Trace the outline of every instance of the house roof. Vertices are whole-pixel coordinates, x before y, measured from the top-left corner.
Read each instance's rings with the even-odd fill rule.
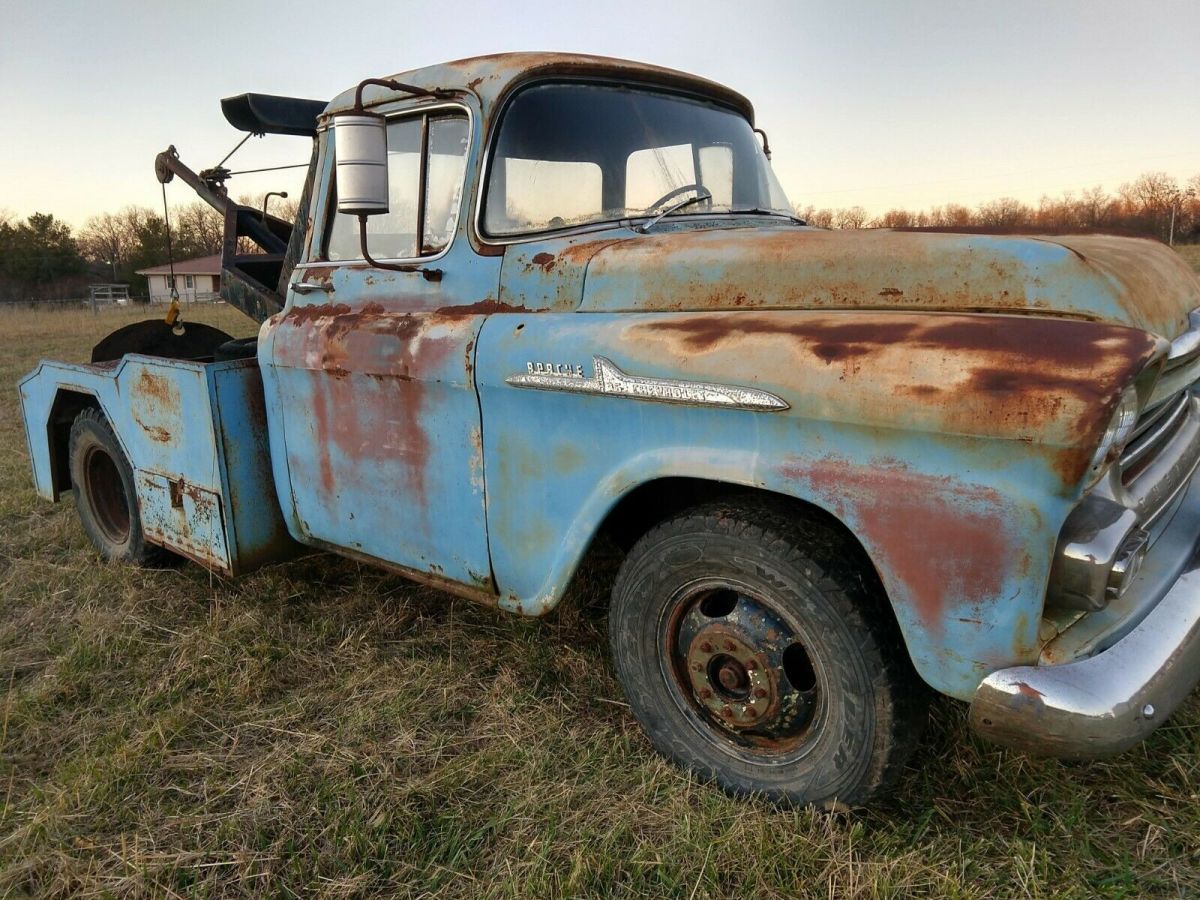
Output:
[[[221,275],[221,255],[207,256],[174,262],[174,274],[179,275]],[[144,275],[168,275],[172,272],[169,264],[157,266],[136,270],[137,274]]]

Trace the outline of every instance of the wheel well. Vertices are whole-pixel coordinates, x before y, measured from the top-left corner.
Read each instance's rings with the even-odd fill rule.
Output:
[[[61,389],[57,393],[51,409],[47,426],[53,492],[56,499],[71,487],[69,460],[69,451],[71,427],[79,413],[86,408],[101,408],[96,396],[83,392]]]
[[[838,538],[855,569],[861,573],[865,587],[877,591],[880,597],[887,596],[877,571],[865,549],[851,530],[833,514],[815,505],[791,496],[762,489],[692,478],[662,478],[642,485],[625,495],[609,513],[600,527],[599,534],[608,539],[623,552],[627,552],[638,539],[658,523],[685,510],[703,503],[736,499],[743,502],[748,498],[758,498],[793,515],[821,525]]]

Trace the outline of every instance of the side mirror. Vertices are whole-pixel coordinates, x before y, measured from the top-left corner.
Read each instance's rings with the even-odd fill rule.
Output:
[[[386,122],[383,116],[372,113],[356,111],[333,117],[336,170],[337,204],[339,212],[362,217],[379,214],[386,214],[389,210]]]

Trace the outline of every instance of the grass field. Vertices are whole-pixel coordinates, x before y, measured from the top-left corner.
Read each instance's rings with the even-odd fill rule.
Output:
[[[191,564],[174,571],[142,571],[98,564],[69,505],[44,505],[31,490],[14,385],[40,356],[85,359],[89,346],[128,314],[22,313],[0,315],[0,677],[6,686],[0,718],[0,895],[469,896],[613,895],[618,896],[1127,896],[1200,894],[1200,702],[1195,698],[1144,745],[1113,761],[1074,765],[1028,759],[981,743],[967,729],[963,705],[937,702],[929,729],[896,793],[869,812],[834,815],[734,801],[667,765],[654,754],[627,712],[606,655],[604,566],[588,571],[559,610],[545,621],[527,621],[474,605],[334,557],[312,557],[226,584]],[[251,324],[225,308],[208,308],[194,317],[252,334]]]

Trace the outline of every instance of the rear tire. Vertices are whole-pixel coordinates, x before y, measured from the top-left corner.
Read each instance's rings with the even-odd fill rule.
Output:
[[[837,808],[861,805],[895,780],[918,740],[927,716],[929,692],[912,668],[892,614],[872,575],[863,578],[861,555],[847,550],[845,538],[830,527],[798,517],[795,510],[775,503],[745,500],[699,506],[659,524],[634,545],[617,578],[610,615],[610,637],[616,670],[636,717],[659,752],[735,795],[762,794],[775,803]]]
[[[110,425],[98,409],[88,408],[79,413],[72,425],[69,448],[69,465],[74,497],[81,523],[91,542],[103,558],[148,567],[160,567],[172,564],[177,558],[167,550],[146,542],[139,513],[132,469]]]

